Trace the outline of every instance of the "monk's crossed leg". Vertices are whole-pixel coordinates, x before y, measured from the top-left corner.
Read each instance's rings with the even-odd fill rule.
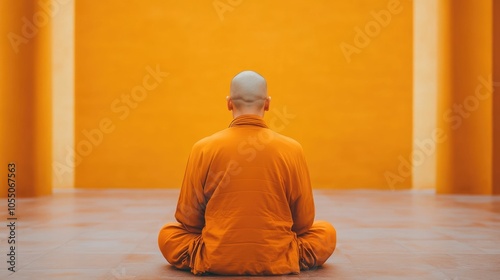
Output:
[[[200,234],[188,232],[180,223],[167,223],[161,228],[158,238],[158,245],[165,259],[172,265],[179,269],[186,270],[190,270],[190,246],[196,238],[200,238]]]
[[[301,270],[308,270],[323,265],[333,252],[336,246],[336,230],[330,223],[323,221],[315,221],[309,231],[302,235],[298,236],[300,264]]]

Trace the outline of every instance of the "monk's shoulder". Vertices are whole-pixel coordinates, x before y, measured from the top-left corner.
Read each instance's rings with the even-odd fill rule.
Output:
[[[205,137],[199,140],[194,144],[193,149],[193,150],[198,151],[220,145],[220,141],[224,141],[224,138],[227,133],[227,129],[224,129],[213,134]]]
[[[292,138],[284,135],[274,131],[273,132],[275,136],[274,138],[276,143],[277,144],[287,148],[301,152],[302,150],[302,146],[299,142]]]

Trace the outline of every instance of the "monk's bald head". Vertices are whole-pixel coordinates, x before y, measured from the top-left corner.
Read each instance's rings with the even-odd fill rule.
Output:
[[[267,89],[267,83],[265,79],[259,74],[253,71],[243,71],[238,74],[232,79],[230,89],[230,97],[236,110],[241,110],[246,111],[257,110],[259,111],[263,109],[267,98],[268,100]]]

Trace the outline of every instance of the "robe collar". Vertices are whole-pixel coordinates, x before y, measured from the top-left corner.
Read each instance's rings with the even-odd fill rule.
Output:
[[[245,114],[247,115],[242,115],[235,118],[233,120],[230,124],[229,127],[233,127],[245,125],[260,126],[258,127],[268,128],[268,127],[265,122],[260,116],[256,115],[255,115]]]

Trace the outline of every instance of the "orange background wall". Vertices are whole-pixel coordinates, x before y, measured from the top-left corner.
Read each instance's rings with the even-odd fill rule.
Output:
[[[274,129],[301,142],[305,150],[314,186],[330,188],[370,188],[389,189],[384,174],[387,170],[396,173],[402,157],[408,159],[412,148],[412,1],[378,0],[334,1],[163,1],[127,1],[111,0],[104,3],[97,1],[77,1],[75,8],[75,80],[75,145],[76,155],[75,186],[87,188],[159,188],[180,186],[190,147],[199,139],[226,127],[232,119],[224,106],[230,80],[240,70],[254,69],[267,78],[272,109],[265,118]],[[373,12],[387,9],[388,5],[397,5],[385,27],[375,22]],[[154,88],[148,67],[169,73]],[[372,35],[356,45],[356,28],[371,28]],[[341,48],[342,44],[360,47],[347,59]],[[220,17],[214,7],[214,3],[229,5],[233,3]],[[395,187],[408,188],[412,184],[409,174]],[[149,90],[139,95],[145,78]],[[133,94],[140,98],[130,102],[125,99]]]
[[[15,179],[15,194],[20,197],[34,196],[50,194],[52,190],[51,163],[52,141],[51,116],[51,58],[50,45],[51,33],[49,15],[34,1],[0,1],[0,33],[3,37],[0,41],[0,174],[2,178],[2,189],[0,196],[7,196],[7,164],[12,163],[16,164]]]

